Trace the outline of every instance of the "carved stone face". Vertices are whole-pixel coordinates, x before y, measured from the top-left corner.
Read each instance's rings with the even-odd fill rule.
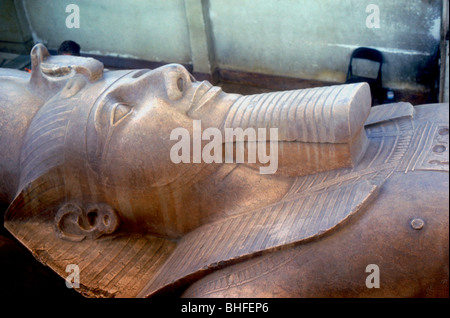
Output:
[[[97,201],[107,203],[120,213],[122,224],[128,222],[132,228],[137,226],[163,235],[176,236],[199,225],[200,218],[191,218],[192,213],[186,208],[185,203],[193,200],[192,190],[200,180],[219,167],[201,163],[197,164],[173,163],[170,157],[170,150],[177,141],[169,139],[173,129],[181,127],[189,131],[192,137],[193,120],[201,120],[204,127],[220,127],[230,107],[239,96],[225,93],[218,87],[212,86],[209,82],[197,82],[183,66],[172,64],[153,70],[139,70],[128,72],[105,72],[103,79],[92,85],[88,85],[65,102],[76,105],[70,119],[65,145],[65,186],[71,197],[76,198],[83,197],[83,201]],[[85,199],[87,193],[91,198]],[[184,220],[189,216],[190,221]]]
[[[246,96],[228,94],[206,82],[197,82],[183,66],[172,64],[152,70],[116,71],[104,72],[101,63],[92,59],[57,56],[52,58],[44,47],[38,45],[32,52],[33,68],[29,88],[45,102],[33,118],[25,138],[22,167],[20,189],[26,192],[30,183],[41,184],[40,177],[53,190],[47,192],[56,210],[62,202],[82,207],[100,203],[107,205],[117,212],[122,224],[127,223],[133,232],[137,227],[165,236],[179,237],[222,213],[240,213],[261,205],[274,202],[283,195],[291,181],[283,177],[302,175],[348,166],[357,160],[364,151],[365,135],[361,128],[369,112],[369,87],[365,84],[280,92]],[[283,142],[277,162],[281,177],[272,196],[265,193],[268,184],[274,184],[275,178],[257,176],[256,166],[244,164],[234,172],[235,164],[228,165],[219,163],[176,163],[171,160],[171,150],[177,141],[171,139],[171,132],[179,127],[187,130],[193,138],[194,120],[201,120],[202,129],[215,128],[222,132],[228,129],[278,129],[278,141]],[[226,198],[233,196],[232,202]]]
[[[141,70],[132,72],[121,78],[105,91],[96,102],[89,116],[87,134],[87,153],[92,166],[106,185],[136,189],[145,189],[170,185],[183,185],[193,178],[202,168],[202,164],[193,165],[173,164],[170,159],[170,150],[176,141],[170,140],[171,131],[180,126],[192,132],[193,119],[201,119],[205,126],[216,127],[221,123],[226,112],[237,96],[226,94],[218,87],[213,86],[207,82],[196,82],[187,70],[179,65],[169,65],[153,70]]]

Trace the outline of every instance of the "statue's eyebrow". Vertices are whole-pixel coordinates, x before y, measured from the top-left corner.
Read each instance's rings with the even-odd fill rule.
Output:
[[[93,103],[92,105],[93,109],[91,109],[91,112],[94,108],[95,113],[96,113],[94,118],[97,118],[97,113],[98,115],[99,109],[95,110],[98,106],[102,106],[100,108],[103,108],[107,101],[107,99],[112,98],[111,94],[112,94],[114,90],[111,90],[120,80],[127,76],[131,73],[135,71],[131,70],[127,72],[121,76],[116,79],[105,88],[103,92],[99,95]]]
[[[153,70],[150,69],[143,69],[139,70],[135,71],[135,72],[132,76],[132,78],[137,78]]]

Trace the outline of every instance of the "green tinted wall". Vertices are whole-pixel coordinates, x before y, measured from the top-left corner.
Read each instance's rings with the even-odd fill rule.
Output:
[[[425,90],[429,88],[438,70],[438,56],[441,34],[442,0],[221,0],[93,0],[2,0],[13,3],[23,11],[34,42],[42,42],[51,49],[56,49],[62,41],[69,39],[79,42],[84,53],[128,57],[159,62],[174,62],[193,65],[193,70],[202,73],[211,73],[217,68],[340,83],[344,81],[351,52],[359,46],[373,47],[381,51],[385,59],[383,77],[385,86],[395,89]],[[79,8],[80,28],[67,28],[66,20],[70,14],[66,10],[68,4],[76,4]]]

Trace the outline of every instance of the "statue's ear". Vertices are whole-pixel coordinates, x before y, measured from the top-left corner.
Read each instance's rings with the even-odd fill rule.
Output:
[[[52,96],[68,84],[70,84],[71,91],[65,95],[73,95],[73,88],[85,86],[79,85],[81,76],[85,81],[94,82],[102,78],[103,74],[103,64],[99,61],[91,58],[63,55],[51,56],[46,48],[43,44],[39,43],[32,48],[31,54],[32,72],[30,82],[31,87],[38,93],[44,97]],[[74,86],[73,78],[78,78],[74,83],[79,83]]]
[[[41,177],[30,183],[16,196],[5,215],[5,228],[43,264],[49,267],[64,279],[68,277],[68,266],[79,266],[81,277],[78,291],[87,297],[110,297],[127,298],[136,297],[158,274],[175,249],[177,242],[145,234],[119,231],[119,213],[106,203],[83,203],[82,200],[65,201],[66,190],[62,178],[57,178],[53,173],[47,177]]]
[[[95,239],[101,236],[113,233],[119,227],[119,217],[112,207],[106,204],[91,204],[85,207],[81,207],[75,203],[65,203],[58,211],[54,219],[55,232],[59,238],[71,241],[80,241],[86,238],[89,239]]]

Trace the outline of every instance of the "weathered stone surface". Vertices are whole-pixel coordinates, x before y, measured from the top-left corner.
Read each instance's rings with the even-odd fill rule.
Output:
[[[65,278],[67,265],[77,265],[80,271],[80,294],[91,297],[146,297],[163,294],[183,295],[193,297],[405,297],[409,296],[448,297],[448,104],[413,106],[407,103],[371,107],[369,86],[364,83],[244,96],[226,93],[206,82],[198,82],[180,65],[172,64],[153,70],[104,71],[100,61],[78,57],[50,56],[44,46],[36,45],[32,51],[33,72],[30,76],[18,71],[0,70],[0,143],[5,151],[0,154],[0,201],[9,206],[5,216],[5,227],[40,261]],[[183,140],[173,130],[186,132],[189,137],[189,155],[180,163],[173,159],[180,153],[172,148]],[[366,267],[375,264],[381,272],[381,288],[368,288]],[[263,154],[257,151],[258,161],[250,161],[252,151],[261,148],[276,155],[263,162]],[[201,149],[224,150],[210,164]],[[247,135],[227,139],[227,131],[246,130]],[[239,149],[246,155],[239,161]],[[221,147],[212,147],[213,138]],[[201,137],[205,130],[214,134]],[[226,156],[231,148],[234,156]]]

